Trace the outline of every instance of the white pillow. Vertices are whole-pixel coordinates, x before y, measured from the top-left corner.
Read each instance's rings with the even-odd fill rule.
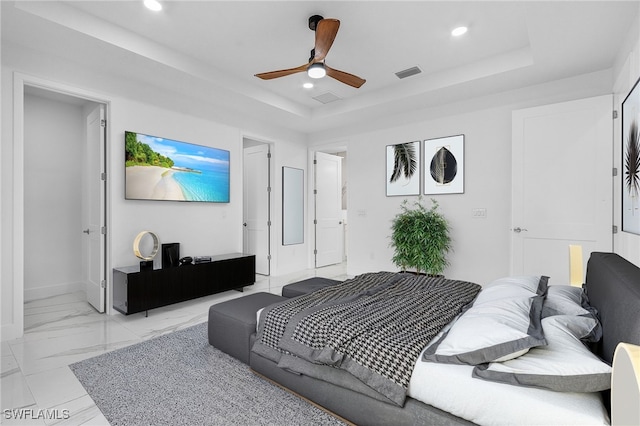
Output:
[[[439,339],[423,353],[423,361],[459,364],[477,365],[494,361],[503,361],[517,357],[525,353],[532,347],[546,344],[540,321],[543,302],[543,296],[525,297],[512,297],[483,300],[479,298],[485,290],[483,289],[475,303],[459,317],[448,332]]]
[[[503,294],[507,295],[511,292],[513,292],[517,289],[525,290],[533,295],[544,295],[547,289],[549,277],[537,275],[538,276],[517,276],[503,277],[483,286],[483,290],[494,288],[502,288],[504,292]]]
[[[492,363],[474,368],[472,377],[520,386],[534,387],[556,391],[571,392],[597,392],[610,388],[611,374],[611,367],[592,353],[580,340],[585,335],[590,334],[597,321],[588,317],[565,315],[558,315],[541,319],[548,345],[531,349],[528,353],[518,358],[501,363]]]

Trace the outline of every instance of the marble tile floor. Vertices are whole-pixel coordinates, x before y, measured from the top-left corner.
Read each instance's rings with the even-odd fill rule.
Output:
[[[118,313],[114,315],[98,314],[86,301],[84,293],[80,292],[27,302],[24,307],[25,334],[22,338],[1,342],[1,355],[0,396],[1,402],[0,425],[110,425],[69,368],[70,364],[155,337],[207,321],[208,308],[213,304],[256,292],[265,291],[280,295],[283,286],[309,277],[318,276],[342,280],[347,279],[346,263],[322,268],[307,270],[278,277],[256,276],[256,282],[253,286],[245,287],[244,292],[230,291],[151,310],[147,317],[142,313],[125,316]]]

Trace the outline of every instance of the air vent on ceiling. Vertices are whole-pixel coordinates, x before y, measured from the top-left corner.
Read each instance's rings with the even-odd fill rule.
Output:
[[[336,101],[341,100],[341,98],[336,95],[335,94],[330,92],[326,92],[326,93],[313,97],[313,99],[314,99],[321,103],[326,104]]]
[[[416,66],[409,68],[395,73],[395,74],[399,79],[402,79],[418,74],[422,72],[420,68]]]

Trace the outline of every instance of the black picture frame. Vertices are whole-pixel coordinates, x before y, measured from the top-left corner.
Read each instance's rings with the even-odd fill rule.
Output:
[[[408,142],[386,146],[386,196],[420,196],[421,151],[421,141],[416,141]]]
[[[465,138],[464,134],[456,135],[424,140],[424,195],[451,194],[459,194],[464,193],[464,144]]]
[[[638,130],[638,126],[640,122],[640,77],[634,85],[622,104],[622,120],[621,143],[622,163],[621,184],[622,192],[621,197],[622,231],[640,235],[640,134]]]

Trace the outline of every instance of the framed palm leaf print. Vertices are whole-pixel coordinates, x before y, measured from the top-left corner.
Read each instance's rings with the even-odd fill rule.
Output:
[[[420,195],[420,141],[413,141],[404,143],[386,146],[386,196],[397,196]]]
[[[464,135],[448,136],[424,141],[424,162],[425,166],[424,181],[424,195],[447,194],[464,193]]]
[[[640,89],[638,86],[638,80],[622,104],[622,164],[623,168],[622,179],[622,230],[629,233],[640,234],[640,139],[638,128],[640,117]]]

